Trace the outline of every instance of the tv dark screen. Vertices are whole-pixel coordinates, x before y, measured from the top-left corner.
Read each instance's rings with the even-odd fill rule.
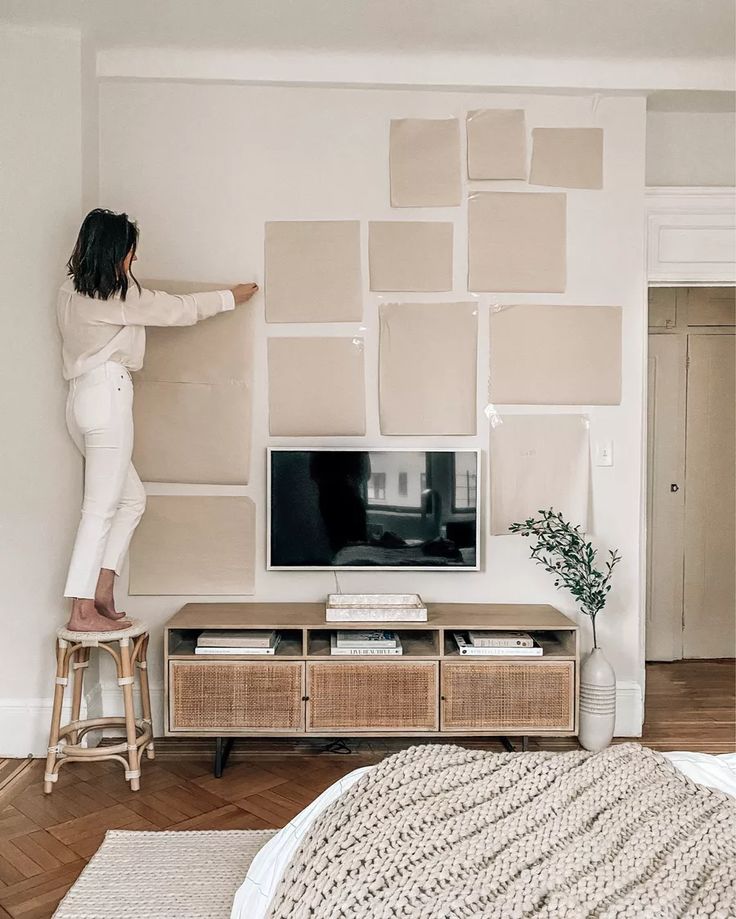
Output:
[[[271,450],[270,455],[270,568],[329,568],[410,567],[456,569],[475,569],[478,503],[478,454],[475,450],[445,451],[397,450],[393,451],[315,450]]]

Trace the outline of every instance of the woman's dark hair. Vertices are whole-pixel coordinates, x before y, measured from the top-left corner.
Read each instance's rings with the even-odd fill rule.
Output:
[[[137,225],[124,213],[117,214],[109,210],[98,208],[89,212],[83,222],[73,251],[67,264],[68,274],[73,280],[75,290],[79,293],[105,300],[119,292],[123,301],[126,297],[129,285],[128,273],[123,268],[124,259],[131,251],[135,254],[139,233]],[[130,276],[140,291],[140,286],[131,271]]]

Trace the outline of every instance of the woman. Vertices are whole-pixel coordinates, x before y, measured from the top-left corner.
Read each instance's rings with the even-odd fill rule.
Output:
[[[85,459],[84,500],[64,594],[73,600],[68,628],[80,631],[106,631],[128,627],[128,623],[115,607],[113,593],[115,574],[119,574],[132,536],[145,508],[145,492],[131,461],[133,441],[133,388],[130,373],[142,367],[145,345],[145,326],[188,326],[246,302],[259,290],[256,284],[241,284],[227,290],[180,296],[142,289],[131,272],[138,240],[138,227],[124,215],[97,208],[86,216],[67,267],[70,278],[60,289],[57,310],[63,345],[63,373],[69,384],[66,416],[69,432]]]

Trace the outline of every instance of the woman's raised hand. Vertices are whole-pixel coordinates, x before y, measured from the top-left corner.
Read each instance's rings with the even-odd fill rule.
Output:
[[[256,283],[245,283],[236,285],[230,289],[233,294],[234,298],[236,304],[241,304],[248,301],[258,292],[259,288]]]

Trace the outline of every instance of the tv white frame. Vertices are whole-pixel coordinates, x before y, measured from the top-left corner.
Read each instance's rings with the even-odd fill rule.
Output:
[[[429,573],[445,572],[450,573],[477,572],[481,570],[480,560],[482,504],[482,485],[481,448],[430,447],[336,446],[315,446],[302,445],[291,447],[267,447],[267,461],[266,477],[267,484],[266,503],[267,516],[266,525],[266,571],[359,571],[367,573],[372,571],[391,572],[414,571]],[[326,566],[272,566],[271,554],[271,454],[276,452],[345,452],[388,453],[393,452],[416,453],[471,453],[476,455],[476,558],[473,566]]]

